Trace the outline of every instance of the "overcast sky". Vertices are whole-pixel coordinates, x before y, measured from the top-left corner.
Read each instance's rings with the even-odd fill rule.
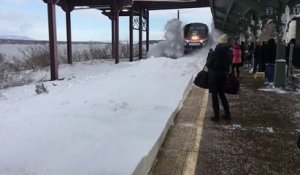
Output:
[[[38,40],[48,40],[48,30],[47,5],[41,0],[0,0],[0,35],[18,35],[27,37]],[[80,10],[72,11],[71,15],[72,25],[72,37],[73,41],[111,41],[111,25],[110,20],[99,11],[97,10],[90,9],[88,10]],[[150,11],[150,40],[163,39],[164,35],[164,25],[170,20],[177,17],[177,10],[161,10],[157,11]],[[205,23],[210,27],[212,19],[210,8],[197,8],[193,9],[180,9],[180,20],[185,24],[192,22],[201,22]],[[57,30],[58,40],[66,40],[65,23],[65,14],[58,5],[56,9],[57,21]],[[129,40],[128,17],[120,17],[120,40]],[[134,31],[134,40],[137,40],[138,31]]]

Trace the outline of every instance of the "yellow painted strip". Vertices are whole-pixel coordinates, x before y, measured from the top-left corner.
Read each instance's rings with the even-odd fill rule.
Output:
[[[208,90],[205,90],[204,94],[200,108],[200,112],[196,120],[197,129],[196,133],[196,137],[194,145],[194,151],[189,152],[188,155],[185,166],[183,171],[183,175],[195,175],[196,165],[198,157],[199,152],[199,148],[202,135],[204,121],[205,115],[206,110],[208,102]]]

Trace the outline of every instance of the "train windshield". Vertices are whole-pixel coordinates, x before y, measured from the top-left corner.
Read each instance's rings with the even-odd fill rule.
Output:
[[[197,35],[201,37],[207,37],[208,33],[208,29],[206,25],[202,24],[188,24],[190,25],[186,25],[184,29],[184,35],[185,37],[195,35]]]

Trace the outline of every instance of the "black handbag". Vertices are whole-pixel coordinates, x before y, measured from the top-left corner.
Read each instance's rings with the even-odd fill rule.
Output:
[[[194,80],[194,84],[199,87],[206,89],[208,89],[208,74],[206,66],[204,66],[204,68],[199,72]]]
[[[237,94],[239,90],[240,84],[239,80],[237,78],[234,73],[230,73],[226,78],[223,88],[224,92],[228,94]]]

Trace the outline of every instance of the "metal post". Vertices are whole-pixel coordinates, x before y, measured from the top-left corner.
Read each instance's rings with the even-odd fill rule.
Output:
[[[66,13],[66,25],[67,29],[66,34],[67,32],[67,52],[68,60],[68,64],[72,64],[73,63],[72,56],[72,46],[71,31],[71,14],[70,10],[67,10]]]
[[[111,28],[112,41],[111,45],[112,59],[116,58],[115,57],[115,21],[114,12],[112,12],[111,15],[111,26],[112,30]]]
[[[146,29],[147,27],[146,32],[146,49],[147,53],[149,50],[149,10],[147,10],[147,14],[146,17],[147,15],[146,24]]]
[[[118,64],[119,62],[119,10],[116,6],[115,11],[115,56],[114,54],[115,58],[115,63]]]
[[[58,68],[57,49],[57,42],[56,23],[56,18],[55,3],[54,3],[51,1],[50,0],[47,4],[48,12],[48,18],[49,36],[49,40],[50,58],[50,64],[51,76],[51,80],[58,80]]]
[[[129,47],[130,50],[129,55],[130,53],[129,58],[130,62],[134,61],[133,60],[133,9],[132,7],[130,11],[129,22],[129,34],[130,36],[129,41],[130,47],[129,45],[130,49]]]
[[[143,45],[142,47],[142,42],[143,36],[142,38],[143,26],[143,11],[144,10],[140,9],[139,20],[139,59],[142,59],[143,50],[142,49]]]
[[[276,51],[277,51],[276,55],[275,68],[274,83],[275,87],[285,87],[286,66],[285,56],[286,48],[284,44],[283,43],[283,39],[284,27],[281,19],[283,11],[283,5],[281,1],[279,1],[279,6],[277,16],[277,21],[276,25],[277,33],[277,47]]]
[[[289,56],[288,60],[289,58],[288,72],[288,77],[294,76],[293,75],[293,66],[292,62],[293,54],[294,46],[295,48],[294,44],[290,44]]]
[[[296,55],[300,55],[300,17],[296,17],[298,18],[295,18],[296,22],[296,47],[295,45],[296,49],[295,47]],[[298,59],[300,59],[299,57]]]
[[[284,30],[284,26],[281,19],[283,12],[284,8],[283,10],[283,5],[281,1],[279,1],[279,6],[277,16],[277,23],[276,27],[277,31],[277,48],[276,59],[284,59],[285,57],[285,46],[283,42]]]

